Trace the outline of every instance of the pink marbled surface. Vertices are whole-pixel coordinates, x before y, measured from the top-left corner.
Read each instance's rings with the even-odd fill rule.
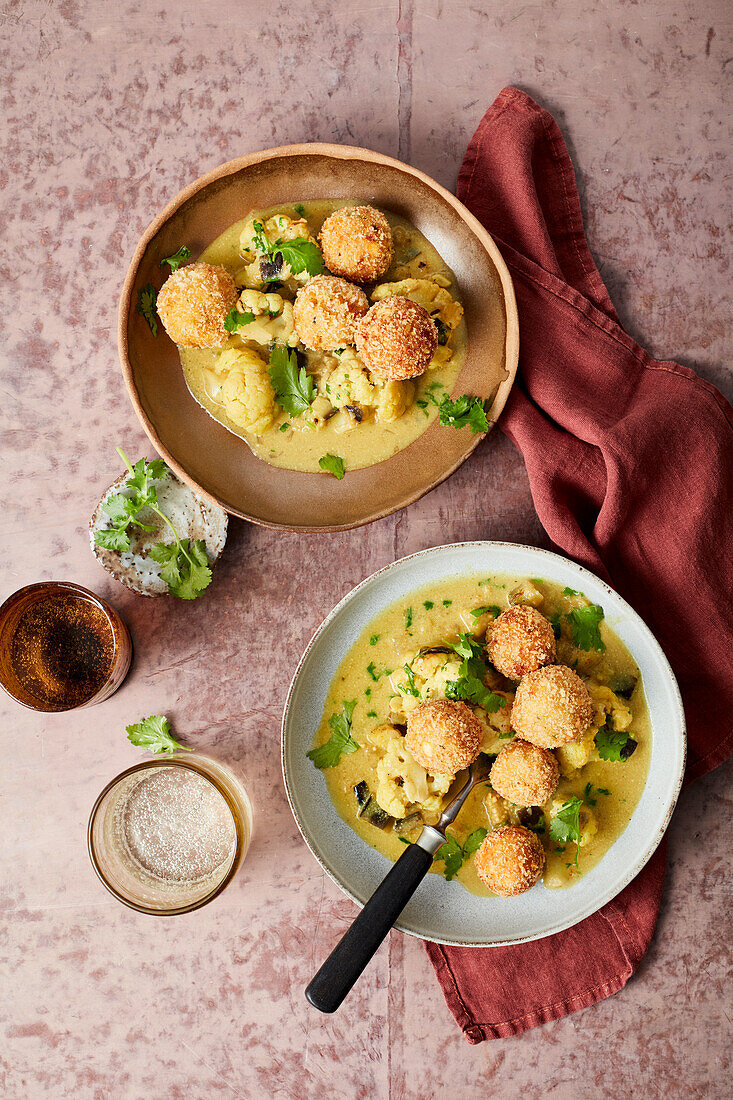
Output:
[[[468,1047],[449,1014],[420,943],[394,933],[338,1016],[323,1019],[303,1001],[302,987],[356,910],[323,874],[298,837],[279,779],[278,731],[284,693],[302,647],[321,618],[354,583],[395,557],[441,542],[486,536],[546,544],[532,507],[521,457],[500,434],[493,435],[452,479],[412,508],[362,530],[318,538],[284,535],[235,522],[211,591],[197,604],[143,601],[118,587],[93,561],[86,542],[87,515],[115,471],[114,444],[150,453],[122,387],[113,334],[119,285],[138,235],[161,206],[194,177],[241,152],[299,140],[344,141],[398,154],[452,187],[465,146],[486,106],[507,82],[525,87],[555,112],[575,156],[592,248],[627,327],[652,352],[686,361],[731,394],[731,375],[724,365],[726,259],[723,187],[727,178],[725,76],[733,52],[726,4],[676,0],[466,4],[407,0],[224,5],[207,0],[19,1],[0,4],[3,115],[0,465],[3,509],[1,598],[20,585],[44,577],[73,578],[110,599],[129,621],[137,649],[134,671],[121,691],[101,707],[75,715],[39,717],[2,700],[3,931],[0,958],[0,1090],[15,1098],[353,1097],[425,1100],[429,1097],[729,1097],[729,897],[730,804],[724,768],[685,791],[671,826],[669,872],[658,934],[637,977],[616,998],[517,1038]],[[218,902],[168,923],[136,915],[113,902],[96,880],[86,857],[84,825],[97,790],[140,755],[124,739],[124,724],[156,710],[170,715],[185,738],[242,765],[255,798],[256,836],[244,870]],[[326,570],[311,568],[326,552]]]

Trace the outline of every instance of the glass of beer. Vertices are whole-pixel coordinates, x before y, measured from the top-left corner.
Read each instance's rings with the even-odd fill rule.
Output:
[[[28,708],[45,712],[61,712],[94,705],[109,697],[122,684],[131,663],[132,645],[127,627],[115,610],[89,590],[71,582],[49,581],[29,585],[12,594],[0,608],[0,685],[15,699]]]
[[[91,812],[88,829],[88,848],[93,867],[105,887],[119,900],[139,912],[155,915],[174,915],[198,909],[221,893],[233,878],[247,854],[252,831],[251,805],[244,786],[232,770],[206,755],[191,752],[142,762],[117,775],[101,792]]]

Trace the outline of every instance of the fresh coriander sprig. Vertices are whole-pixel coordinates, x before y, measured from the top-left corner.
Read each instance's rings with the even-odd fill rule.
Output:
[[[489,713],[494,713],[506,705],[505,697],[490,690],[483,682],[487,671],[486,663],[483,657],[483,646],[468,633],[461,633],[457,643],[447,641],[442,644],[449,647],[462,658],[458,680],[446,682],[446,696],[451,699],[464,701],[481,707]]]
[[[316,394],[316,388],[312,378],[308,375],[304,367],[299,368],[296,351],[274,342],[270,350],[268,373],[274,389],[276,400],[290,417],[297,417],[309,411]]]
[[[444,877],[449,881],[456,875],[461,868],[465,860],[469,858],[478,850],[487,834],[487,828],[478,828],[470,834],[462,846],[451,834],[447,836],[446,843],[439,848],[435,854],[434,859],[444,861]]]
[[[489,432],[490,424],[487,415],[487,402],[475,396],[461,395],[453,402],[448,395],[444,394],[439,398],[432,392],[432,388],[427,388],[424,397],[424,402],[428,402],[438,407],[440,424],[458,429],[468,426],[474,434]],[[418,402],[424,409],[428,408],[426,403]]]
[[[161,266],[168,264],[172,272],[174,272],[191,257],[191,251],[188,246],[182,245],[174,254],[161,260]]]
[[[235,308],[228,313],[224,322],[224,326],[227,332],[234,333],[240,328],[253,322],[255,319],[254,313],[247,311],[242,312]]]
[[[154,531],[153,527],[142,522],[137,516],[146,507],[161,519],[172,533],[176,543],[156,543],[149,552],[152,559],[163,566],[160,574],[172,594],[184,599],[194,599],[208,587],[212,578],[204,540],[181,539],[175,527],[159,506],[155,481],[168,474],[168,468],[162,460],[157,459],[150,462],[142,458],[133,466],[119,446],[116,450],[125,464],[130,475],[125,484],[126,493],[113,494],[103,505],[104,512],[110,517],[111,527],[95,532],[95,543],[101,547],[122,553],[130,550],[129,526],[133,525],[148,532]]]
[[[319,467],[325,471],[332,474],[336,479],[341,480],[345,474],[345,464],[343,458],[335,455],[331,453],[327,453],[319,459]]]
[[[167,718],[161,715],[153,715],[142,719],[139,723],[128,725],[126,729],[128,740],[134,745],[153,753],[173,753],[179,750],[193,751],[193,749],[180,743],[172,734],[170,723]]]
[[[304,238],[296,238],[289,240],[278,239],[272,244],[268,239],[261,221],[254,220],[253,225],[253,239],[256,251],[264,256],[266,263],[274,264],[276,269],[273,274],[278,275],[283,264],[287,265],[294,276],[305,271],[311,276],[323,273],[326,269],[321,250],[315,243]]]
[[[351,727],[353,714],[357,700],[343,703],[343,710],[341,714],[333,713],[329,720],[329,726],[332,732],[328,741],[306,753],[316,767],[322,770],[337,765],[343,754],[348,754],[358,751],[359,745],[351,735]]]
[[[573,842],[576,846],[575,863],[576,869],[579,864],[579,851],[581,835],[580,824],[580,811],[583,805],[583,801],[573,795],[558,811],[550,820],[549,829],[550,838],[560,843]]]
[[[600,624],[604,617],[603,608],[599,605],[592,604],[588,606],[574,608],[566,617],[571,625],[573,644],[584,651],[595,650],[599,652],[604,652],[606,648],[600,633]]]
[[[636,749],[639,743],[626,732],[613,730],[607,725],[603,725],[595,735],[594,742],[600,758],[605,761],[616,762],[624,762],[629,759]]]
[[[158,328],[157,323],[156,312],[157,292],[152,284],[147,284],[138,291],[136,311],[144,317],[148,324],[153,336],[157,338]]]

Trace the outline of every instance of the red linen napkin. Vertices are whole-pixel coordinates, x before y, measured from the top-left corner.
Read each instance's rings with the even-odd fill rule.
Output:
[[[572,164],[558,125],[529,96],[510,86],[502,91],[481,122],[469,146],[458,180],[458,196],[494,236],[513,276],[520,319],[520,373],[499,424],[524,455],[537,514],[557,548],[606,579],[636,608],[660,641],[679,680],[688,727],[688,779],[698,777],[722,762],[733,748],[733,664],[730,659],[733,618],[730,567],[733,560],[733,409],[715,388],[678,363],[654,360],[623,331],[587,245]],[[471,949],[425,944],[451,1010],[470,1043],[512,1035],[586,1007],[620,990],[631,977],[648,948],[656,923],[665,865],[664,846],[614,902],[573,928],[532,944],[501,948]]]

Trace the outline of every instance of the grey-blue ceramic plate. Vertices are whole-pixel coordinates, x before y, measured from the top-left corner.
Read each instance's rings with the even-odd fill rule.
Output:
[[[452,945],[490,946],[523,942],[550,935],[580,922],[612,899],[639,873],[657,847],[667,827],[680,790],[686,755],[684,716],[678,686],[662,649],[644,622],[618,594],[589,571],[560,556],[537,548],[497,542],[475,542],[432,548],[397,561],[364,580],[339,603],[320,626],[303,655],[290,688],[282,723],[282,764],[286,790],[295,819],[308,846],[328,874],[353,899],[363,905],[390,868],[390,861],[364,843],[333,808],[323,777],[306,757],[320,720],[328,689],[342,658],[374,616],[421,585],[446,578],[483,572],[543,577],[580,590],[604,608],[607,622],[626,644],[640,670],[652,725],[652,750],[647,784],[627,828],[595,868],[568,889],[548,890],[541,884],[517,898],[479,897],[437,875],[428,875],[406,908],[396,928],[421,938]]]

